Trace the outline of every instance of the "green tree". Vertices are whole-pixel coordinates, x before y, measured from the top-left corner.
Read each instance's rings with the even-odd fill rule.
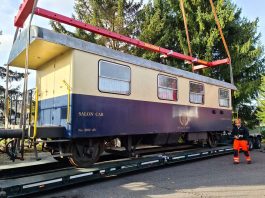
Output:
[[[73,18],[74,18],[83,22],[91,24],[95,26],[104,28],[114,32],[129,36],[133,36],[137,26],[135,19],[140,8],[142,4],[142,0],[140,2],[136,2],[133,0],[76,0],[75,2]],[[64,26],[57,22],[52,21],[51,25],[54,30],[58,32],[63,33],[79,38],[115,49],[128,52],[126,51],[130,50],[128,45],[118,41],[102,36],[79,29],[76,29],[75,32],[68,31]]]
[[[20,81],[24,76],[24,74],[22,73],[16,72],[9,69],[9,85],[13,82],[16,81]],[[5,90],[6,90],[4,86],[2,85],[0,85],[0,110],[3,111],[4,111],[5,106],[4,102],[5,98]],[[21,95],[20,88],[19,86],[14,87],[10,86],[9,86],[9,92],[9,97],[11,97],[15,95]],[[0,67],[0,79],[5,80],[6,78],[6,68],[1,66]]]
[[[241,16],[241,9],[239,9],[229,0],[218,0],[215,4],[218,15],[230,52],[232,59],[233,72],[235,83],[238,89],[233,95],[233,107],[239,107],[239,115],[251,126],[258,121],[251,115],[255,115],[255,108],[251,106],[252,101],[256,99],[257,95],[257,88],[260,84],[261,80],[261,74],[265,73],[264,61],[265,63],[263,47],[260,43],[260,35],[257,31],[258,19],[251,21]],[[183,20],[179,3],[173,0],[150,0],[143,8],[141,12],[138,16],[140,26],[137,37],[144,41],[180,52],[188,55],[188,48]],[[195,57],[209,61],[213,60],[222,59],[227,57],[214,19],[209,0],[199,0],[195,1],[185,1],[184,7],[185,7],[193,55]],[[229,67],[225,65],[200,71],[201,74],[217,79],[230,82],[229,71]],[[163,62],[159,55],[150,52],[134,48],[134,54],[153,60]],[[172,58],[168,58],[165,63],[175,67],[191,71],[191,67],[183,63]]]
[[[153,1],[149,1],[143,8],[139,13],[137,17],[137,23],[139,26],[136,36],[139,39],[148,43],[159,46],[178,51],[180,48],[179,43],[177,39],[175,30],[178,25],[178,20],[176,20],[176,16],[171,6],[167,1],[161,0],[155,0]],[[160,58],[160,54],[138,48],[133,48],[132,52],[136,55],[141,57],[159,62],[163,62],[163,59]],[[170,65],[176,65],[171,62],[175,60],[171,58],[166,60]]]
[[[262,77],[262,82],[259,89],[259,93],[258,106],[257,116],[259,120],[262,124],[265,124],[265,76]]]

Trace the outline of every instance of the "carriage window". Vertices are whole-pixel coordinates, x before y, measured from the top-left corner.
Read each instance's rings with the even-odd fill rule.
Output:
[[[190,102],[192,103],[199,104],[203,104],[204,102],[204,86],[205,85],[201,84],[190,82],[190,96],[189,94]]]
[[[219,89],[219,106],[224,107],[229,107],[229,91],[224,89]]]
[[[177,79],[162,75],[158,75],[158,95],[159,99],[161,99],[168,100],[177,101]]]
[[[103,92],[115,93],[119,94],[128,95],[130,94],[131,72],[130,67],[118,64],[105,61],[100,61],[99,64],[99,90]]]

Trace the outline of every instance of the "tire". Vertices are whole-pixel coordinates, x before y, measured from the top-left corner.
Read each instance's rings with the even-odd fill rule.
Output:
[[[95,140],[93,142],[91,139],[90,144],[88,140],[86,141],[79,141],[73,144],[71,148],[71,152],[72,154],[69,158],[69,162],[74,166],[82,168],[86,168],[89,167],[96,162],[97,162],[100,156],[100,155],[104,150],[104,142]]]
[[[253,150],[254,146],[253,138],[250,138],[248,142],[249,150],[249,151]]]
[[[256,140],[254,146],[255,149],[261,149],[261,139],[258,137],[256,137]]]
[[[217,147],[218,143],[216,136],[214,133],[208,133],[207,138],[207,143],[208,147],[213,148]]]

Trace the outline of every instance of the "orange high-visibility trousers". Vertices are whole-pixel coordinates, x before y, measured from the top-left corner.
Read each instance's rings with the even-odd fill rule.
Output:
[[[234,152],[234,162],[239,163],[239,152],[241,148],[242,150],[243,151],[247,161],[250,162],[251,160],[248,149],[248,141],[246,140],[239,140],[235,139],[234,142],[233,146]]]

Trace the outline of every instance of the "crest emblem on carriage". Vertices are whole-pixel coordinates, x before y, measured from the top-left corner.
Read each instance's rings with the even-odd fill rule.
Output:
[[[179,120],[181,125],[182,126],[186,127],[188,125],[189,121],[189,119],[187,115],[185,114],[183,114],[179,116]]]

